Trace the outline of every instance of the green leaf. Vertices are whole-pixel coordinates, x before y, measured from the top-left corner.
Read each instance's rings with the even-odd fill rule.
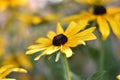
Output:
[[[106,71],[100,71],[95,73],[91,76],[89,77],[88,78],[87,80],[104,80],[104,76]]]

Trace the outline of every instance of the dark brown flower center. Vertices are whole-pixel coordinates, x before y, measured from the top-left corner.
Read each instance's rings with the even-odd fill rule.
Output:
[[[68,38],[64,35],[62,34],[60,34],[56,36],[53,38],[52,44],[56,46],[60,46],[65,44],[68,40]]]
[[[107,12],[105,7],[103,6],[95,6],[94,9],[94,14],[97,15],[102,15],[106,13]]]

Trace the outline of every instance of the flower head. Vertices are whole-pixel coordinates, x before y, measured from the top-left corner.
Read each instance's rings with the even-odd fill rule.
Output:
[[[5,65],[1,67],[0,68],[0,80],[8,80],[6,79],[10,80],[8,79],[12,80],[16,80],[14,79],[8,78],[4,78],[12,72],[12,71],[15,72],[21,72],[26,73],[27,71],[26,70],[22,68],[18,68],[11,64],[12,65]]]
[[[92,8],[90,8],[87,12],[86,10],[81,12],[80,14],[75,15],[68,17],[64,19],[63,18],[63,22],[76,21],[78,22],[82,19],[86,20],[86,22],[93,21],[95,21],[99,27],[99,31],[100,31],[102,35],[102,39],[104,40],[108,39],[107,38],[110,34],[110,26],[112,30],[115,35],[119,38],[120,38],[120,23],[113,17],[116,15],[119,13],[120,13],[120,8],[112,7],[106,7],[103,5],[101,4],[105,2],[103,1],[111,1],[109,0],[101,0],[104,2],[99,3],[96,5],[94,1],[102,1],[100,0],[78,0],[80,1],[84,1],[82,2],[89,3],[87,2],[91,1],[94,3],[90,3],[88,4],[93,4]]]
[[[69,48],[71,47],[75,47],[80,44],[81,44],[85,45],[85,41],[89,40],[93,40],[97,38],[96,37],[92,32],[94,31],[95,27],[90,28],[86,30],[82,31],[81,30],[88,24],[84,21],[80,21],[82,22],[78,24],[81,24],[79,25],[74,22],[71,22],[70,24],[65,31],[63,29],[60,24],[61,23],[58,23],[56,33],[52,31],[49,31],[47,34],[47,38],[39,38],[36,42],[39,44],[29,46],[28,48],[29,50],[25,53],[28,54],[33,54],[40,51],[44,50],[40,55],[35,58],[35,60],[38,60],[41,56],[46,55],[50,55],[59,50],[67,56],[65,57],[71,57],[73,53],[71,49]],[[80,30],[81,32],[79,32]]]

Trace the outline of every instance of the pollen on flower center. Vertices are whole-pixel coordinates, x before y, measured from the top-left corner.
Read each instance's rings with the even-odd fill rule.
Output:
[[[60,46],[65,44],[68,40],[68,38],[64,35],[62,34],[60,34],[56,36],[53,38],[52,44],[56,46]]]
[[[94,9],[94,14],[97,15],[102,15],[106,13],[107,12],[105,7],[103,6],[95,6]]]

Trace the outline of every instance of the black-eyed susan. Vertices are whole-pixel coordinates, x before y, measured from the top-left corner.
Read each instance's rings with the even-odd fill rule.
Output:
[[[96,39],[96,36],[92,33],[95,29],[95,27],[90,28],[86,30],[82,31],[80,30],[83,30],[83,26],[84,27],[88,24],[84,21],[80,21],[82,22],[78,24],[81,24],[79,25],[74,22],[71,22],[70,24],[65,31],[63,29],[60,24],[60,23],[57,24],[57,28],[56,33],[52,31],[49,31],[47,34],[47,38],[39,38],[36,42],[39,44],[32,45],[28,47],[29,50],[25,53],[28,54],[33,54],[40,51],[44,50],[41,54],[36,57],[35,60],[38,60],[41,56],[46,55],[50,55],[59,50],[64,54],[67,56],[65,57],[71,57],[73,53],[71,49],[69,48],[71,47],[75,47],[80,44],[81,44],[85,45],[85,41],[89,40],[93,40]],[[79,32],[80,31],[82,32]]]
[[[15,80],[17,79],[10,78],[6,78],[6,76],[7,76],[12,72],[21,72],[26,73],[27,71],[26,70],[22,68],[18,68],[11,64],[12,65],[5,65],[1,67],[0,68],[0,80]]]
[[[112,30],[115,35],[119,38],[120,38],[120,23],[113,17],[116,15],[119,13],[120,13],[120,8],[116,7],[107,7],[106,8],[105,3],[109,2],[108,3],[112,1],[110,0],[77,0],[77,1],[91,5],[92,5],[92,9],[91,7],[88,11],[85,10],[80,12],[82,13],[75,15],[68,17],[67,16],[64,20],[63,18],[63,22],[75,21],[79,22],[79,20],[83,19],[87,21],[85,22],[94,21],[95,21],[99,27],[99,31],[100,31],[102,35],[102,39],[104,40],[108,39],[107,38],[110,34],[110,28],[109,28],[110,26]]]

